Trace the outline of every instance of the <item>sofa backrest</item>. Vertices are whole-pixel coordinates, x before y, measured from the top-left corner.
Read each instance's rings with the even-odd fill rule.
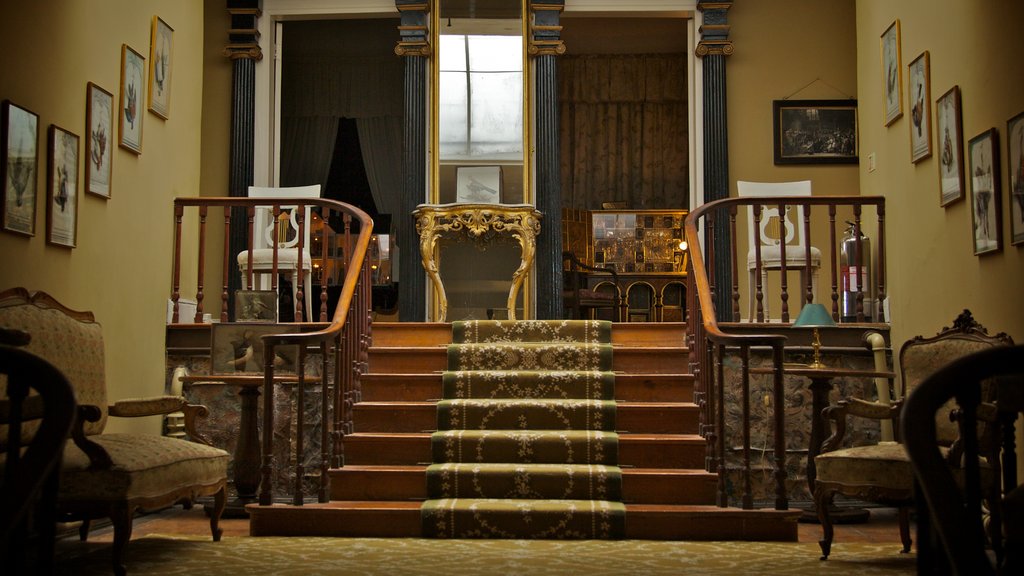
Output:
[[[23,288],[14,288],[0,292],[0,327],[24,331],[31,335],[31,341],[24,348],[48,361],[64,374],[73,387],[78,405],[98,405],[102,417],[96,422],[86,422],[84,428],[86,435],[100,434],[103,430],[107,419],[107,398],[106,394],[104,349],[101,326],[96,322],[92,313],[70,310],[42,291],[31,294]],[[3,436],[0,444],[6,444],[6,428],[0,432]]]

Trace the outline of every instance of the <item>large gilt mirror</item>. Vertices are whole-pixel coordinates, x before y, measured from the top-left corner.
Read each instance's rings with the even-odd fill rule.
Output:
[[[438,0],[433,11],[433,64],[431,168],[432,180],[430,199],[433,204],[488,204],[500,210],[505,206],[531,202],[528,160],[528,102],[526,54],[524,46],[524,7],[522,0]],[[439,243],[435,256],[444,287],[439,297],[446,297],[447,320],[517,317],[529,317],[527,290],[521,291],[513,315],[508,311],[509,283],[521,262],[522,252],[512,238],[502,238],[500,234],[484,239],[448,239]],[[435,294],[434,312],[443,307]]]

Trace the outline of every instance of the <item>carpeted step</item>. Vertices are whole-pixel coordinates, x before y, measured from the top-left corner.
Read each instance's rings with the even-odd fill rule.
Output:
[[[516,464],[446,463],[430,465],[426,471],[428,497],[432,499],[447,498],[567,499],[622,500],[622,471],[618,466],[554,464]]]
[[[613,399],[615,388],[615,374],[607,371],[561,371],[551,370],[543,371],[507,370],[465,370],[444,372],[442,376],[442,397],[451,399],[472,398],[534,398],[585,399],[608,400]]]
[[[469,343],[448,345],[447,352],[449,370],[538,370],[609,371],[612,366],[612,346],[608,344],[514,343]]]
[[[612,400],[556,399],[456,399],[437,402],[437,430],[471,429],[476,430],[598,430],[613,431],[615,427],[616,403]]]
[[[440,499],[426,501],[421,508],[424,537],[447,538],[511,538],[534,539],[621,539],[625,533],[625,507],[622,503],[602,500],[530,500],[508,499]]]
[[[452,323],[452,343],[517,342],[566,342],[589,343],[611,343],[612,322],[585,320],[536,320],[514,321],[480,321],[457,321]]]
[[[432,454],[434,463],[457,462],[503,463],[524,463],[617,464],[618,452],[618,435],[613,432],[581,430],[449,430],[436,432],[431,435]]]

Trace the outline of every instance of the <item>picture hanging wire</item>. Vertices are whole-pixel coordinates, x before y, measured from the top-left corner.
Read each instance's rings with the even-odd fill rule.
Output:
[[[847,99],[855,99],[855,97],[846,93],[819,77],[818,77],[781,99],[783,100],[788,100],[805,90],[816,83],[822,83],[835,91]]]

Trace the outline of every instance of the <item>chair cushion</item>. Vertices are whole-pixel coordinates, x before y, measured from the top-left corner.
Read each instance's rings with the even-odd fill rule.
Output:
[[[779,268],[781,265],[780,256],[781,252],[779,246],[762,246],[761,251],[762,267],[767,268]],[[788,268],[804,267],[805,250],[803,247],[793,246],[786,246],[786,253],[787,258],[786,263]],[[816,268],[820,267],[821,257],[821,251],[812,246],[810,250],[811,256],[811,266]],[[756,252],[752,249],[748,251],[747,262],[748,269],[756,267]]]
[[[213,485],[227,477],[228,453],[220,449],[185,440],[156,435],[115,433],[92,436],[89,438],[104,448],[110,456],[113,464],[109,470],[88,470],[89,459],[70,439],[66,447],[60,480],[59,499],[63,501],[120,501],[141,498],[156,498],[183,487]]]
[[[254,270],[264,269],[269,271],[272,267],[273,257],[273,249],[253,249],[253,264]],[[278,249],[278,266],[279,270],[295,269],[298,255],[298,251],[294,249]],[[240,269],[244,270],[248,262],[248,251],[241,251],[237,257],[237,262]],[[311,256],[309,250],[303,250],[303,270],[311,270]]]
[[[904,445],[887,442],[876,445],[860,446],[842,449],[818,455],[815,459],[817,479],[824,482],[839,482],[849,485],[871,485],[894,490],[911,490],[913,485],[913,469]]]

